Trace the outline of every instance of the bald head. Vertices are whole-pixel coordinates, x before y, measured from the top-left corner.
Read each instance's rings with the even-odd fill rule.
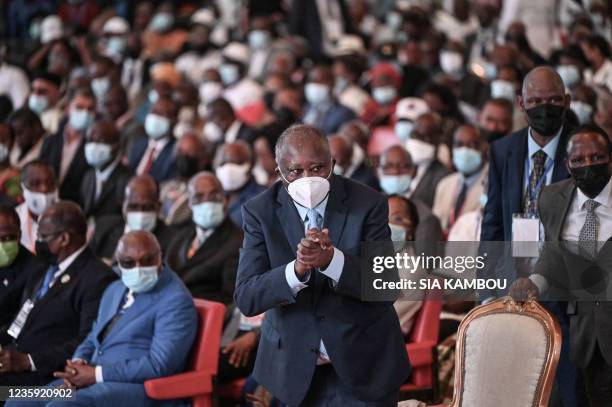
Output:
[[[247,143],[241,140],[224,144],[219,148],[215,157],[215,167],[221,166],[227,163],[239,164],[239,165],[247,163],[249,164],[253,164],[253,152],[251,146]]]
[[[161,248],[155,236],[149,232],[141,230],[129,232],[119,240],[116,253],[116,258],[120,266],[125,269],[129,269],[137,267],[161,266]]]
[[[85,217],[79,206],[73,202],[63,201],[50,206],[42,214],[38,226],[39,240],[48,246],[48,251],[57,257],[57,262],[61,262],[66,258],[82,247],[86,242],[87,222]]]
[[[302,177],[320,177],[327,178],[330,176],[332,167],[332,160],[329,143],[327,137],[316,128],[312,126],[304,125],[294,125],[285,130],[278,139],[276,146],[276,161],[284,182],[286,184]]]
[[[188,185],[189,200],[191,205],[196,205],[203,202],[221,202],[226,203],[226,199],[222,185],[216,176],[212,172],[202,171],[192,177],[189,182]]]
[[[353,142],[348,136],[342,135],[334,135],[329,137],[329,143],[332,157],[335,161],[336,165],[345,168],[350,164],[352,156],[353,148]]]
[[[385,150],[381,156],[380,155],[379,170],[386,175],[400,175],[407,174],[414,175],[416,170],[409,152],[401,145],[394,145]]]
[[[159,190],[156,182],[150,175],[146,174],[144,175],[136,176],[132,178],[126,187],[124,203],[124,212],[132,211],[145,212],[158,211],[159,207]]]
[[[522,94],[523,98],[527,98],[532,93],[544,90],[559,93],[562,95],[565,93],[565,87],[562,79],[555,69],[545,66],[540,66],[531,70],[525,77],[523,81]]]

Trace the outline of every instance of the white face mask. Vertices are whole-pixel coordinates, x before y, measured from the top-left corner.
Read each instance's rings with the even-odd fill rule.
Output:
[[[206,81],[201,84],[199,88],[199,93],[200,99],[203,103],[207,104],[213,101],[221,96],[223,89],[222,83],[211,81]]]
[[[209,121],[204,125],[203,132],[205,138],[209,141],[213,143],[217,143],[223,139],[223,130],[215,122]]]
[[[257,164],[253,167],[252,172],[253,176],[256,182],[260,185],[267,185],[270,179],[270,177],[266,170],[260,165]]]
[[[2,162],[6,160],[9,156],[10,151],[9,150],[8,146],[5,144],[0,144],[0,162]]]
[[[561,77],[564,84],[568,89],[580,82],[580,72],[577,66],[573,65],[560,65],[555,69]]]
[[[325,198],[329,194],[330,186],[328,179],[331,173],[325,178],[316,176],[312,177],[306,177],[300,178],[290,183],[286,179],[282,173],[282,171],[279,171],[283,180],[288,183],[287,191],[291,198],[300,205],[309,209],[312,209],[318,206]]]
[[[107,40],[106,49],[108,56],[118,56],[122,54],[126,48],[127,44],[126,38],[119,36],[112,36]]]
[[[463,57],[461,53],[455,51],[443,50],[440,53],[439,58],[440,66],[443,72],[447,74],[452,76],[460,74],[463,70]]]
[[[35,215],[39,216],[49,207],[55,203],[59,201],[57,190],[50,193],[43,193],[29,190],[22,184],[22,188],[25,201],[29,211]]]
[[[107,163],[112,159],[112,146],[108,144],[95,142],[89,142],[85,144],[84,152],[86,160],[90,166],[95,168],[99,168],[103,166]]]
[[[227,163],[216,168],[215,173],[221,184],[225,192],[230,192],[235,191],[243,187],[248,181],[250,177],[250,171],[251,167],[249,163],[239,164],[231,163]]]
[[[180,121],[174,126],[173,133],[174,137],[177,139],[181,139],[183,136],[187,134],[193,130],[193,126],[190,122],[186,122]]]
[[[491,89],[491,98],[503,98],[508,100],[514,102],[516,96],[516,92],[514,83],[499,79],[495,79],[497,80],[492,81],[490,85]]]
[[[91,87],[94,94],[97,100],[100,100],[107,92],[110,87],[110,79],[107,77],[101,77],[99,78],[95,78],[91,80]]]
[[[45,96],[35,94],[31,94],[28,99],[28,105],[29,109],[40,115],[42,113],[47,109],[49,104],[48,102],[48,98]]]
[[[589,123],[591,120],[593,109],[590,105],[581,101],[571,101],[570,106],[571,110],[576,114],[581,125]]]
[[[306,84],[304,89],[305,97],[309,104],[314,105],[319,103],[323,103],[328,101],[330,96],[330,90],[329,86],[323,84],[310,82]]]
[[[148,136],[154,139],[159,139],[166,135],[170,129],[170,120],[167,118],[154,113],[150,113],[146,115],[144,127],[146,132]]]
[[[129,231],[143,230],[148,232],[152,232],[154,228],[155,229],[157,221],[157,212],[149,212],[131,211],[126,213],[126,224]]]
[[[270,32],[263,30],[254,30],[249,33],[248,38],[249,47],[252,49],[263,49],[269,46],[270,40]]]
[[[424,163],[433,159],[435,154],[436,148],[434,145],[430,144],[418,139],[411,138],[406,141],[406,148],[410,154],[414,164],[418,166]]]
[[[374,99],[377,103],[382,105],[386,105],[390,103],[395,99],[397,95],[397,91],[394,87],[390,86],[385,86],[381,87],[377,87],[372,90],[372,95]]]
[[[73,108],[70,112],[69,123],[72,128],[78,131],[83,131],[87,130],[94,120],[94,114],[89,111],[85,109],[79,109]]]

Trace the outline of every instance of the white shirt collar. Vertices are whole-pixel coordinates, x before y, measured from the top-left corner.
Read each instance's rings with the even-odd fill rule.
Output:
[[[58,264],[59,272],[64,273],[70,266],[81,253],[86,249],[87,245],[84,245],[81,247],[76,251],[67,257]]]
[[[153,149],[158,152],[162,150],[168,143],[170,140],[170,136],[166,136],[160,139],[156,139],[150,138],[149,140],[148,147]]]
[[[544,151],[548,158],[554,160],[562,131],[563,131],[563,125],[561,127],[553,138],[543,147],[538,144],[533,137],[532,130],[529,126],[528,133],[528,157],[530,160],[537,151],[542,150]]]
[[[608,208],[612,208],[612,176],[607,184],[593,200],[597,202],[602,206]],[[578,207],[582,210],[586,202],[591,199],[584,194],[578,187],[577,189],[577,198],[576,196]]]
[[[196,238],[199,244],[201,245],[213,234],[216,229],[214,228],[207,229],[205,230],[198,226],[196,226]]]
[[[103,182],[106,182],[114,170],[117,166],[119,162],[119,158],[118,156],[108,167],[101,171],[98,169],[95,170],[96,178]]]

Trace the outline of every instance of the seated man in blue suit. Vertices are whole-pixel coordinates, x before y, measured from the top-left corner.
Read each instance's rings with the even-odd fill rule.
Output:
[[[197,332],[197,316],[191,295],[177,276],[169,268],[162,266],[161,251],[155,236],[145,230],[127,233],[119,242],[117,256],[121,279],[111,284],[102,297],[97,318],[90,333],[76,350],[71,361],[67,362],[64,371],[53,373],[59,380],[50,384],[56,386],[63,384],[76,387],[76,400],[64,402],[69,407],[98,405],[131,406],[144,406],[155,404],[146,396],[143,383],[147,380],[179,373],[185,369],[187,358]],[[56,401],[52,405],[56,407],[65,405]],[[19,406],[21,403],[8,403],[7,406]]]
[[[177,119],[178,111],[177,106],[173,100],[169,98],[160,96],[158,100],[152,105],[150,113],[146,115],[144,126],[146,137],[140,137],[134,141],[128,152],[128,165],[135,175],[149,174],[159,183],[174,177],[176,172],[174,158],[174,147],[175,141],[172,132]]]
[[[319,65],[311,69],[309,74],[307,83],[304,90],[307,103],[304,109],[303,122],[317,128],[327,135],[337,132],[344,123],[356,118],[354,112],[350,109],[340,104],[334,97],[332,92],[334,79],[331,69],[327,66]]]
[[[314,406],[396,406],[399,388],[409,375],[410,366],[397,316],[391,301],[369,302],[362,300],[360,259],[362,242],[390,242],[387,200],[383,195],[358,182],[332,174],[332,159],[328,141],[322,132],[309,125],[295,125],[284,131],[276,145],[277,171],[282,180],[243,205],[244,240],[240,255],[235,293],[236,304],[245,316],[254,316],[265,312],[254,372],[254,379],[286,404]]]

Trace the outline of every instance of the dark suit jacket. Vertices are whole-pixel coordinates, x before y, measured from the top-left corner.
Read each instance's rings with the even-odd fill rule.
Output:
[[[612,242],[608,242],[599,252],[595,261],[579,256],[577,243],[561,241],[566,219],[576,192],[576,188],[572,180],[568,179],[548,186],[544,188],[539,199],[539,213],[544,227],[546,244],[536,267],[536,273],[543,275],[551,287],[546,295],[553,300],[561,299],[570,299],[574,298],[572,289],[577,288],[583,289],[589,287],[585,282],[596,283],[610,280],[610,265],[612,261]],[[587,367],[598,343],[607,365],[612,365],[612,301],[601,301],[605,294],[596,294],[596,290],[593,295],[593,301],[570,301],[568,308],[570,319],[570,355],[574,363],[583,368]]]
[[[79,203],[79,189],[86,171],[90,168],[85,158],[84,149],[85,141],[83,137],[66,174],[64,179],[59,188],[59,198],[69,200]],[[57,177],[59,178],[64,138],[63,134],[65,125],[60,127],[57,133],[46,138],[43,143],[40,154],[40,159],[49,165],[53,168]]]
[[[96,224],[95,230],[89,245],[92,251],[99,257],[105,259],[113,259],[120,238],[124,235],[125,225],[125,221],[122,215],[107,215],[99,218]],[[159,243],[164,254],[172,238],[172,231],[162,220],[158,218],[155,229],[152,231]]]
[[[355,113],[350,109],[336,102],[334,102],[329,109],[328,109],[320,120],[320,122],[315,124],[315,127],[319,128],[324,134],[329,135],[338,131],[343,124],[356,118]],[[311,108],[307,105],[304,110],[305,113]]]
[[[439,251],[437,246],[442,246],[435,243],[443,241],[443,237],[441,225],[439,220],[433,213],[430,207],[429,207],[418,199],[411,198],[410,200],[413,202],[417,210],[417,214],[419,218],[419,222],[415,232],[415,247],[418,253],[424,252],[429,255],[443,254],[441,253],[436,253]]]
[[[236,304],[244,315],[251,316],[266,313],[262,327],[254,374],[256,380],[282,401],[291,405],[299,405],[305,396],[314,373],[319,346],[322,338],[336,372],[344,385],[360,399],[375,400],[399,388],[409,375],[410,368],[398,320],[391,301],[365,302],[361,300],[361,248],[364,241],[388,242],[390,238],[387,198],[372,189],[349,179],[332,175],[330,180],[331,187],[324,218],[324,227],[328,228],[333,245],[344,253],[344,266],[338,284],[333,286],[328,278],[320,273],[315,272],[312,283],[294,296],[286,280],[285,271],[287,264],[294,260],[297,245],[304,234],[304,227],[294,203],[280,181],[242,207],[245,236],[240,255],[235,295]]]
[[[86,248],[74,261],[50,289],[44,297],[34,305],[18,338],[14,343],[18,351],[30,354],[40,376],[50,376],[53,371],[63,369],[66,359],[71,357],[78,344],[86,337],[98,312],[98,304],[107,285],[118,277],[115,273]],[[0,310],[10,310],[10,322],[0,329],[0,344],[5,345],[12,344],[12,338],[5,332],[26,299],[32,298],[41,286],[47,267],[34,269],[29,275],[23,292],[13,291],[0,300]]]
[[[30,272],[44,266],[23,246],[20,243],[18,254],[14,261],[11,265],[1,268],[0,269],[0,300],[10,290],[17,289],[20,293],[24,287]],[[3,320],[1,315],[0,318],[0,326],[3,325]]]
[[[379,182],[374,170],[364,162],[354,170],[355,171],[351,174],[350,178],[354,180],[362,183],[369,186],[375,190],[380,191]]]
[[[219,227],[212,233],[191,259],[187,259],[187,254],[196,235],[196,229],[194,223],[180,229],[166,251],[166,261],[170,268],[179,275],[194,297],[221,302],[227,305],[232,304],[238,263],[238,255],[243,236],[242,230],[226,217]]]
[[[175,176],[176,172],[174,161],[174,149],[175,139],[171,137],[171,139],[162,150],[157,157],[148,173],[159,183]],[[149,141],[147,137],[142,137],[135,140],[134,141],[130,149],[128,159],[128,166],[134,174],[135,173],[142,158],[148,146]]]
[[[418,199],[432,209],[435,196],[436,188],[441,179],[450,173],[450,172],[446,166],[436,159],[429,166],[411,196],[411,198],[415,198]]]
[[[525,161],[527,156],[528,128],[524,128],[491,144],[489,158],[488,199],[484,212],[481,235],[481,241],[511,241],[512,214],[522,212]],[[566,155],[566,146],[568,134],[571,130],[569,126],[565,125],[557,148],[552,175],[552,183],[560,181],[569,177],[564,162]]]
[[[291,33],[305,38],[309,45],[309,49],[312,56],[315,60],[320,60],[324,59],[324,53],[322,45],[322,26],[316,1],[308,0],[293,0],[291,8],[291,12],[289,18],[289,29]],[[336,0],[339,4],[345,32],[349,33],[353,32],[352,27],[351,18],[344,0]]]
[[[236,139],[238,140],[242,140],[250,144],[254,143],[255,137],[255,131],[250,127],[244,123],[241,122],[240,127],[238,131]]]
[[[266,190],[266,187],[258,184],[257,183],[254,178],[251,178],[238,194],[236,198],[231,201],[228,208],[228,215],[234,223],[240,227],[242,226],[242,214],[241,210],[243,205],[249,200],[258,194]]]
[[[133,174],[131,170],[119,162],[103,186],[97,201],[94,201],[96,182],[95,169],[90,168],[84,176],[80,189],[80,198],[79,202],[84,212],[87,217],[92,216],[96,218],[105,215],[120,215],[122,212],[122,206],[125,188]]]

